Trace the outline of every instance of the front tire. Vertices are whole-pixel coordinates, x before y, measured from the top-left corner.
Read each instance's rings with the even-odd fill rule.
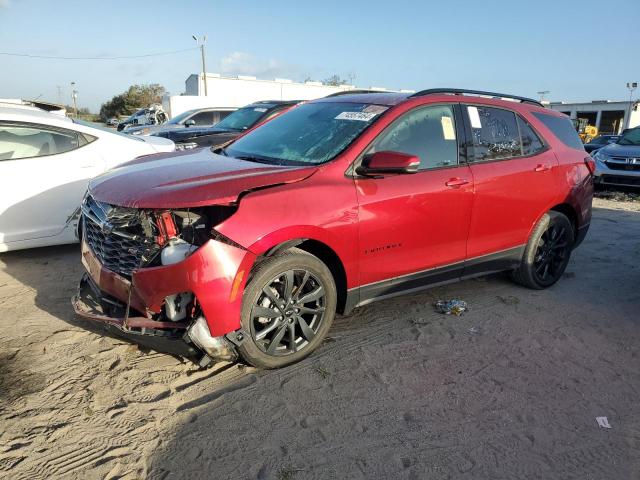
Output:
[[[512,273],[512,278],[518,283],[532,289],[543,289],[549,287],[558,281],[563,274],[569,261],[574,242],[574,231],[571,222],[564,214],[554,211],[549,211],[543,216],[534,229],[525,250],[520,267]]]
[[[316,257],[300,249],[293,248],[277,256],[268,258],[258,265],[244,292],[240,324],[249,337],[237,348],[246,362],[256,367],[269,369],[277,368],[297,362],[309,355],[320,345],[331,325],[335,314],[337,299],[336,287],[332,274],[324,263]]]

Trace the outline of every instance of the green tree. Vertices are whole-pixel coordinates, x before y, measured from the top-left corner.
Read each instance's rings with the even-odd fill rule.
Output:
[[[345,79],[342,79],[339,75],[335,74],[322,81],[324,85],[336,86],[343,85],[347,84],[349,82]]]
[[[145,85],[131,85],[128,90],[120,94],[116,95],[110,100],[101,105],[100,116],[103,121],[113,117],[117,117],[126,115],[130,115],[140,108],[147,107],[152,104],[161,103],[162,97],[166,92],[165,88],[158,84],[149,84]]]

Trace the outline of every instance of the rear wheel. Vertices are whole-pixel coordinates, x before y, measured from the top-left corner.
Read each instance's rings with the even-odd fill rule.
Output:
[[[529,288],[536,289],[544,289],[556,283],[561,277],[564,272],[569,261],[574,241],[574,233],[572,225],[568,218],[562,213],[554,211],[549,211],[542,218],[535,227],[526,247],[520,267],[512,273],[513,280]]]
[[[258,266],[245,291],[242,309],[242,328],[249,333],[249,338],[238,347],[243,358],[252,365],[263,368],[277,368],[299,361],[308,355],[319,346],[330,327],[335,315],[337,296],[333,276],[325,264],[316,257],[299,249],[293,248],[278,256],[269,258]]]

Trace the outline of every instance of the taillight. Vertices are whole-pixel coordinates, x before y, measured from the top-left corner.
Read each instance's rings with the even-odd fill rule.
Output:
[[[590,174],[594,174],[596,168],[596,164],[594,159],[590,156],[584,157],[584,161],[590,173]]]

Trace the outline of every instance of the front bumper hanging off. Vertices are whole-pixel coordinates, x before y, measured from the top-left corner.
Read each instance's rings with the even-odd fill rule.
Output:
[[[181,262],[169,265],[139,269],[133,272],[131,281],[105,268],[86,244],[82,243],[82,261],[87,271],[81,279],[77,294],[71,299],[76,316],[102,324],[109,331],[117,336],[159,351],[181,356],[202,364],[208,363],[207,359],[234,360],[236,355],[234,346],[244,339],[240,327],[240,313],[242,294],[248,272],[256,258],[253,254],[243,249],[211,240]],[[203,315],[194,320],[178,322],[156,320],[166,297],[181,292],[192,292],[200,305]]]

